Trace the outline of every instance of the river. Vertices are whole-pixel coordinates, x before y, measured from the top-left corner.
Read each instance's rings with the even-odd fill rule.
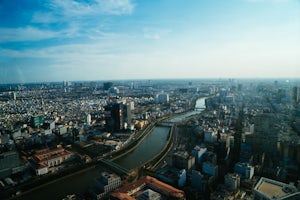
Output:
[[[200,114],[204,109],[205,111],[205,99],[207,98],[199,98],[196,102],[194,111],[190,111],[186,113],[182,114],[168,120],[168,122],[174,122],[172,123],[178,122],[184,119],[185,118],[189,117],[196,114]]]
[[[36,190],[27,193],[23,195],[20,199],[28,199],[33,200],[37,199],[50,200],[61,199],[67,195],[77,193],[83,191],[87,189],[93,185],[93,179],[100,176],[100,169],[96,167],[88,170],[84,172],[72,175],[58,180],[42,186]],[[144,163],[152,158],[162,150],[167,139],[170,128],[168,127],[155,127],[152,131],[139,145],[136,149],[120,158],[114,161],[116,163],[127,169],[131,169],[140,165]],[[195,110],[186,113],[170,119],[169,118],[169,122],[177,122],[185,118],[195,114],[201,113],[201,111],[205,109],[205,98],[201,98],[196,101]]]
[[[144,163],[152,158],[160,152],[164,146],[165,142],[166,142],[170,127],[155,127],[151,133],[142,141],[138,147],[131,152],[120,158],[114,161],[116,163],[127,169],[132,169]]]

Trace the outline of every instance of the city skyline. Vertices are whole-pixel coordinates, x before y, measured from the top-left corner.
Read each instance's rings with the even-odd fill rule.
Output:
[[[300,70],[300,0],[241,0],[219,1],[197,1],[167,0],[162,1],[98,0],[34,1],[9,1],[3,0],[0,5],[0,83],[19,83],[49,81],[76,80],[152,79],[179,78],[299,78]]]

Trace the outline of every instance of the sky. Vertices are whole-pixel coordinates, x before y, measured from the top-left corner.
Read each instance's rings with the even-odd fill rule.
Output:
[[[18,83],[50,81],[70,81],[131,79],[210,78],[300,78],[300,0],[0,0],[0,83]]]

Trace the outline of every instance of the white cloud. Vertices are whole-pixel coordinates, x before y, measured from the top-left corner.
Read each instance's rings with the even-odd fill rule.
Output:
[[[31,22],[36,23],[46,23],[46,24],[50,23],[54,23],[58,21],[59,19],[59,18],[54,16],[53,13],[41,12],[35,12],[33,16]]]
[[[144,38],[149,39],[159,40],[160,39],[168,35],[171,31],[172,30],[166,29],[150,28],[144,28],[143,31]]]
[[[60,30],[56,32],[63,38],[67,38],[86,37],[91,39],[104,37],[104,29],[109,29],[112,25],[108,17],[104,17],[102,16],[119,15],[123,15],[130,14],[134,11],[135,5],[131,0],[95,0],[88,2],[80,2],[73,0],[54,0],[43,4],[51,11],[39,11],[34,13],[31,20],[34,26],[37,24],[46,24],[59,23]],[[102,32],[99,34],[96,32],[98,31]],[[33,38],[29,38],[30,41]],[[12,37],[8,37],[11,38],[12,41]]]
[[[37,41],[52,38],[56,37],[60,34],[59,33],[51,31],[46,30],[42,30],[34,27],[28,26],[29,27],[19,28],[0,28],[0,35],[1,35],[0,39],[0,43],[7,42],[26,41]]]
[[[129,0],[98,0],[98,5],[100,9],[103,13],[110,14],[118,15],[125,14],[130,14],[133,12],[135,5]]]
[[[95,10],[95,7],[92,5],[85,3],[78,2],[73,0],[65,0],[63,1],[59,0],[55,0],[51,2],[51,7],[54,13],[57,13],[65,17],[69,17],[80,16],[84,15],[93,14]]]
[[[74,20],[74,18],[78,19],[88,17],[92,17],[104,15],[119,15],[130,14],[134,11],[135,5],[131,0],[96,0],[89,2],[80,2],[73,0],[54,0],[45,4],[45,8],[46,7],[50,8],[51,12],[37,12],[33,15],[32,22],[35,23],[51,23],[55,22],[64,21]]]

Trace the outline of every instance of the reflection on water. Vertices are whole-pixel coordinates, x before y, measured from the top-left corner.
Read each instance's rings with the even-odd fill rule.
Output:
[[[193,111],[188,112],[184,114],[180,115],[170,119],[169,122],[175,123],[180,121],[187,117],[197,114],[200,114],[205,108],[205,98],[201,98],[196,101],[195,110]]]

